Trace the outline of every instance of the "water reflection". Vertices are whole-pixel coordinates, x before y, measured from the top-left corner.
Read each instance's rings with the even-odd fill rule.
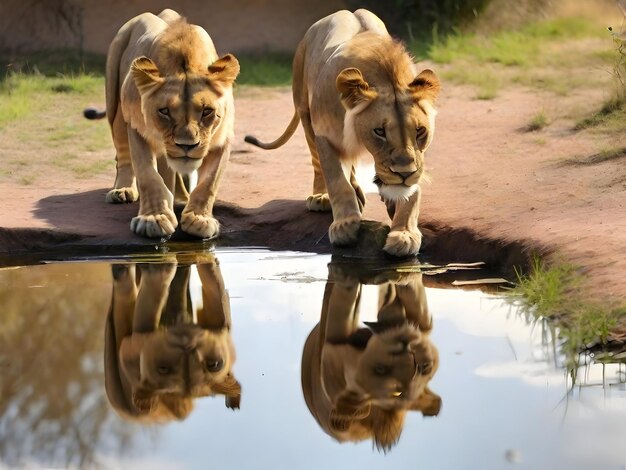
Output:
[[[102,323],[110,295],[110,268],[106,265],[95,265],[87,269],[82,265],[61,264],[23,269],[0,269],[0,303],[2,316],[0,323],[0,461],[9,467],[38,467],[33,461],[43,461],[48,466],[88,466],[96,460],[96,454],[104,448],[119,451],[129,447],[134,430],[123,426],[111,411],[102,393]]]
[[[184,420],[192,411],[194,398],[219,394],[225,396],[225,405],[232,409],[239,409],[242,388],[231,371],[235,360],[235,349],[231,335],[231,320],[229,299],[216,258],[208,254],[196,260],[197,264],[178,262],[174,259],[161,264],[120,264],[112,266],[113,280],[113,295],[106,323],[105,340],[105,389],[110,403],[120,416],[129,420],[144,422],[165,422],[173,419]],[[194,309],[190,287],[190,278],[193,269],[197,269],[201,285],[201,305]]]
[[[167,255],[163,265],[139,262],[135,257],[132,264],[68,263],[0,270],[0,468],[30,468],[206,468],[208,455],[215,468],[326,468],[331,460],[334,466],[375,469],[406,466],[417,459],[424,468],[467,468],[467,462],[479,462],[482,469],[499,469],[516,462],[523,468],[622,469],[626,431],[626,355],[622,344],[584,352],[574,365],[563,352],[579,348],[565,346],[550,323],[530,325],[503,300],[480,292],[430,288],[433,276],[383,271],[329,261],[330,257],[256,251],[221,252],[215,257],[205,253]],[[200,356],[206,368],[208,350],[224,362],[219,373],[199,375]],[[234,413],[224,405],[236,406],[241,394],[235,376],[245,384],[246,398],[242,412]],[[405,350],[404,343],[414,346],[414,361]],[[237,312],[230,327],[229,306]],[[217,395],[212,399],[195,399],[205,393]],[[437,369],[439,356],[446,366]],[[238,355],[234,367],[234,342]]]
[[[398,442],[407,411],[419,411],[425,416],[435,416],[440,412],[441,398],[427,386],[439,367],[439,357],[437,349],[428,337],[432,327],[432,319],[428,309],[421,273],[400,273],[393,271],[377,271],[346,264],[330,263],[320,321],[308,336],[303,351],[301,375],[303,393],[309,410],[325,432],[341,442],[371,439],[377,449],[387,451]],[[362,287],[366,284],[378,285],[377,321],[360,326],[359,317]]]

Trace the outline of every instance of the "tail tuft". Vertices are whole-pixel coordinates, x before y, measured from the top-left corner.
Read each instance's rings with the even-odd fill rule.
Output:
[[[245,142],[249,143],[258,147],[260,147],[260,145],[259,140],[255,137],[250,135],[246,135],[244,139]]]
[[[90,107],[84,109],[83,114],[85,118],[92,120],[102,119],[102,118],[106,117],[106,110],[99,110],[96,108]]]

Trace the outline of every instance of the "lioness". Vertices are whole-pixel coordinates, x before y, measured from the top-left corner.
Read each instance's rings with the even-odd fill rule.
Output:
[[[313,194],[306,200],[308,209],[314,211],[332,210],[334,220],[329,229],[330,242],[344,246],[356,242],[365,197],[355,178],[354,168],[358,158],[367,151],[374,157],[376,175],[375,180],[393,223],[383,250],[393,255],[400,256],[417,254],[421,244],[421,234],[417,227],[420,195],[419,181],[423,171],[424,153],[433,139],[436,112],[433,105],[441,87],[437,76],[429,69],[416,74],[415,65],[403,45],[390,37],[382,21],[369,11],[361,9],[354,12],[340,11],[318,21],[307,32],[298,47],[293,62],[293,94],[295,113],[285,132],[274,142],[264,143],[251,136],[246,136],[246,141],[265,149],[278,148],[290,139],[301,120],[312,157],[314,172]]]
[[[173,208],[176,172],[186,175],[198,170],[198,184],[188,197],[181,218],[181,230],[195,236],[209,239],[218,235],[219,225],[212,212],[220,178],[229,157],[234,125],[233,83],[239,72],[239,63],[233,55],[228,54],[219,59],[211,39],[203,28],[190,24],[173,10],[165,10],[157,16],[147,12],[130,20],[119,30],[108,51],[106,69],[106,112],[116,150],[117,174],[114,187],[106,196],[106,201],[114,203],[140,201],[139,214],[131,220],[131,230],[141,236],[162,237],[172,235],[178,223]],[[85,111],[87,117],[98,118],[98,114]]]
[[[113,297],[106,324],[105,343],[105,387],[109,401],[115,410],[124,418],[146,422],[160,422],[172,419],[185,419],[193,408],[192,398],[217,394],[225,394],[226,406],[233,409],[239,408],[241,387],[232,373],[232,366],[235,360],[235,351],[230,332],[230,313],[229,300],[216,259],[208,259],[197,263],[197,269],[202,285],[202,307],[198,309],[194,320],[189,290],[190,265],[164,264],[120,265],[113,266]]]
[[[438,352],[428,336],[432,326],[420,273],[399,274],[395,273],[352,272],[338,264],[330,263],[328,283],[325,290],[320,323],[311,332],[304,346],[301,370],[302,388],[308,408],[324,431],[339,441],[358,441],[371,438],[378,449],[388,450],[399,440],[407,410],[419,410],[426,416],[438,415],[442,399],[427,387],[437,370],[439,361]],[[379,284],[378,322],[367,323],[367,328],[359,327],[359,312],[362,284]]]

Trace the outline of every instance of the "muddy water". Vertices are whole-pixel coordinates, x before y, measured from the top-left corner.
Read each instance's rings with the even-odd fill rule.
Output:
[[[0,467],[209,468],[435,468],[452,469],[547,468],[623,469],[626,461],[626,395],[623,368],[618,364],[586,364],[569,371],[549,328],[524,321],[502,298],[476,291],[427,287],[437,283],[436,269],[410,267],[397,270],[335,262],[328,256],[257,251],[219,251],[214,254],[195,254],[106,262],[57,263],[0,270]]]

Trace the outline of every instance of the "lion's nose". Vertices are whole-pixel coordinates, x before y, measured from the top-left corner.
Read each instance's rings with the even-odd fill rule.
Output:
[[[176,143],[176,147],[177,146],[186,152],[188,152],[199,146],[199,142],[197,142],[193,144],[186,144]]]

